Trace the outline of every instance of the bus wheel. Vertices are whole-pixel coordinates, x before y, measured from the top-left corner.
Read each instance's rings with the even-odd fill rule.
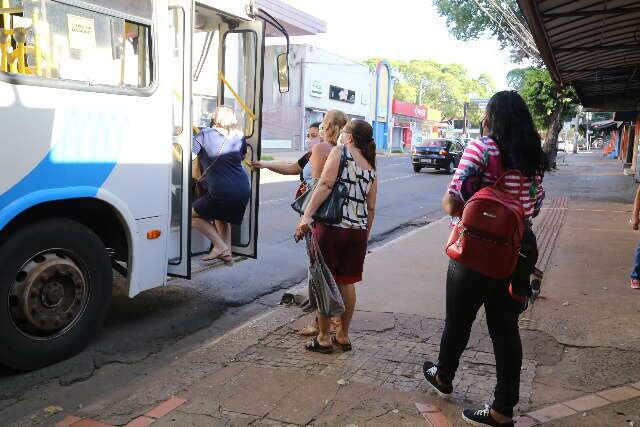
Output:
[[[109,257],[103,243],[93,231],[80,223],[66,219],[51,219],[32,224],[19,229],[7,238],[0,246],[0,259],[3,267],[0,273],[0,364],[19,370],[36,369],[65,359],[81,351],[95,334],[104,319],[111,297],[112,287],[112,272]]]

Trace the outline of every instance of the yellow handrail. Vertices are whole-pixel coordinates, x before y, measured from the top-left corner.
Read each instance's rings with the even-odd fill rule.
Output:
[[[228,82],[225,78],[223,72],[219,70],[219,77],[221,80],[227,87],[233,95],[243,108],[246,113],[250,116],[252,120],[256,120],[255,114],[250,109],[239,96],[233,88]]]

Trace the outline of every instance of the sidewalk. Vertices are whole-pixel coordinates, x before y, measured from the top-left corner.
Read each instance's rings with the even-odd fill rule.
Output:
[[[353,352],[323,355],[306,352],[294,332],[311,319],[295,307],[281,306],[258,317],[251,322],[167,364],[163,370],[136,383],[139,393],[108,397],[73,413],[60,413],[49,419],[66,425],[101,425],[73,423],[81,418],[99,420],[107,425],[201,426],[220,425],[463,426],[459,413],[463,407],[490,402],[496,380],[492,346],[482,314],[475,325],[454,384],[454,396],[449,400],[440,399],[425,386],[421,363],[437,357],[444,316],[444,285],[447,260],[442,249],[449,231],[446,219],[441,219],[376,249],[367,257],[364,283],[358,287],[358,302],[352,330]],[[541,299],[520,318],[524,354],[518,426],[543,425],[566,426],[640,425],[640,340],[638,292],[628,287],[628,274],[638,235],[629,230],[630,200],[634,187],[632,178],[623,176],[621,164],[603,159],[597,154],[567,155],[566,163],[544,181],[550,197],[535,225],[542,253],[539,266],[546,270]]]

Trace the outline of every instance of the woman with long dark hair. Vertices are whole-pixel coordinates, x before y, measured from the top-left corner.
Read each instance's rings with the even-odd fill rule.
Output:
[[[377,192],[376,165],[376,150],[371,126],[364,120],[351,120],[340,132],[339,144],[330,152],[319,181],[308,205],[296,229],[295,236],[298,241],[312,230],[312,217],[327,198],[338,180],[346,184],[349,190],[349,196],[342,209],[342,222],[336,225],[330,225],[319,222],[313,223],[313,235],[317,239],[320,250],[325,261],[339,287],[345,306],[345,311],[342,315],[340,325],[333,340],[329,334],[329,319],[317,312],[319,334],[306,345],[306,350],[324,353],[332,353],[335,344],[344,351],[352,350],[349,335],[350,323],[355,310],[356,296],[354,284],[361,282],[369,235],[374,221]],[[344,151],[346,164],[340,177],[339,173]]]
[[[478,409],[465,409],[462,414],[463,419],[473,425],[490,426],[513,426],[513,410],[519,399],[520,372],[522,361],[522,350],[518,325],[518,318],[523,306],[509,291],[509,279],[502,280],[492,279],[450,259],[446,284],[446,318],[440,346],[440,352],[437,364],[427,361],[424,365],[424,375],[431,386],[442,396],[452,394],[453,388],[452,383],[462,354],[467,345],[474,320],[480,307],[484,305],[488,328],[493,344],[496,363],[497,382],[493,404]],[[526,180],[521,188],[521,178],[516,174],[506,176],[505,184],[510,193],[519,198],[524,209],[526,225],[530,228],[532,218],[538,214],[544,195],[542,183],[546,159],[541,147],[540,138],[524,100],[514,91],[503,91],[495,94],[488,103],[482,125],[483,137],[470,142],[465,150],[457,170],[443,198],[443,210],[453,217],[460,217],[465,202],[481,188],[494,184],[507,170],[519,170]]]

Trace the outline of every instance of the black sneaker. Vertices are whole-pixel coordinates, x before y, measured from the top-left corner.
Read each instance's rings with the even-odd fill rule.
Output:
[[[452,384],[444,385],[439,384],[436,378],[437,372],[437,365],[434,364],[428,361],[426,361],[423,366],[423,373],[425,378],[434,390],[442,397],[448,397],[452,393],[453,389]]]
[[[474,410],[468,409],[463,410],[462,415],[463,420],[472,425],[477,426],[505,427],[514,427],[514,423],[513,421],[506,423],[500,423],[493,419],[490,413],[490,405],[485,405],[483,409]]]

